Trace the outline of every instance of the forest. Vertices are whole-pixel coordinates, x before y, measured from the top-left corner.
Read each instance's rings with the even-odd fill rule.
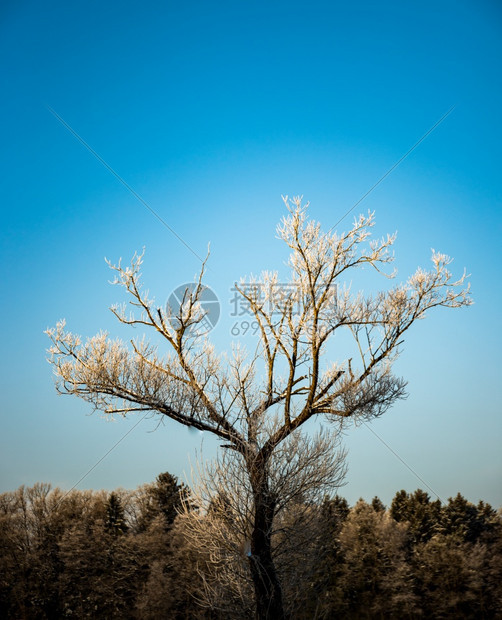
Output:
[[[189,489],[169,473],[161,473],[154,482],[132,490],[65,492],[43,482],[0,495],[0,617],[21,619],[80,618],[182,619],[187,618],[252,618],[254,614],[252,587],[247,571],[231,570],[222,555],[216,555],[202,536],[195,540],[187,518],[197,516],[201,532],[212,533],[215,520],[232,520],[232,510],[223,497],[214,500],[215,509],[199,510]],[[285,612],[290,619],[338,618],[502,618],[502,515],[482,500],[476,506],[458,494],[443,504],[420,489],[412,493],[400,490],[387,508],[377,496],[369,503],[361,499],[352,507],[342,496],[326,496],[322,502],[304,507],[300,498],[284,518],[295,525],[285,529],[281,539],[280,527],[273,540],[274,558],[283,585]],[[241,551],[242,566],[246,568],[246,541],[233,541]]]

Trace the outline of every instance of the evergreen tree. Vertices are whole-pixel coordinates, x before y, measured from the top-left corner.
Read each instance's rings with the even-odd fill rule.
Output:
[[[390,508],[390,515],[398,522],[407,522],[409,525],[409,535],[413,544],[429,540],[433,535],[439,531],[441,522],[441,503],[439,500],[431,501],[429,495],[421,489],[417,489],[413,494],[409,494],[402,490],[395,495]]]
[[[128,530],[128,526],[126,522],[124,509],[121,498],[116,492],[112,492],[109,497],[106,504],[106,514],[104,522],[105,530],[114,535],[118,535],[125,534]]]
[[[79,524],[65,534],[60,544],[61,559],[64,563],[64,569],[59,582],[62,613],[58,617],[121,619],[132,618],[135,602],[140,590],[148,575],[148,559],[143,556],[137,539],[130,535],[118,533],[117,529],[106,529],[102,520],[98,520],[92,525]]]
[[[343,607],[343,596],[340,586],[340,578],[342,571],[343,556],[339,536],[343,526],[350,512],[350,508],[346,499],[337,495],[332,498],[326,497],[320,508],[320,518],[322,522],[323,534],[321,538],[318,553],[317,570],[314,577],[309,598],[304,607],[304,614],[300,618],[330,618],[336,616]]]
[[[383,512],[387,509],[386,508],[382,501],[376,496],[372,499],[371,505],[373,509],[377,512]]]
[[[483,603],[483,578],[482,568],[485,560],[486,548],[459,541],[457,538],[441,534],[437,534],[425,543],[419,544],[415,550],[413,561],[416,591],[419,596],[422,613],[425,618],[445,618],[449,619],[468,618],[489,618],[498,616],[485,615],[486,607]]]
[[[408,617],[415,613],[417,600],[412,587],[412,575],[406,561],[407,524],[398,523],[385,511],[377,511],[361,499],[351,511],[340,533],[341,550],[344,559],[340,585],[343,590],[345,608],[338,611],[342,616],[348,618],[373,618],[377,617],[398,618]]]
[[[482,501],[477,506],[467,500],[459,493],[453,498],[449,498],[447,505],[443,507],[441,515],[441,524],[443,533],[458,540],[472,543],[481,539],[488,540],[493,536],[497,534],[497,531],[500,526],[500,521],[495,510],[488,504]]]
[[[189,490],[183,483],[179,484],[177,477],[166,472],[158,475],[155,483],[144,488],[144,494],[141,500],[140,516],[138,522],[138,529],[142,531],[146,530],[155,518],[161,516],[166,531],[171,528],[181,506],[183,502],[189,501]]]

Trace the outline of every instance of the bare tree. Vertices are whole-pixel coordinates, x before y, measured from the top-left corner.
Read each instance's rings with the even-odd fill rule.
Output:
[[[273,487],[272,456],[284,441],[313,418],[341,421],[354,418],[371,419],[384,413],[396,400],[405,396],[405,381],[392,375],[392,364],[398,354],[406,331],[432,307],[457,308],[471,304],[465,275],[454,281],[448,267],[450,258],[433,251],[431,271],[419,270],[404,283],[372,296],[354,293],[340,285],[351,271],[368,265],[382,275],[393,259],[390,250],[396,235],[369,242],[373,214],[358,217],[348,233],[323,232],[319,224],[309,219],[300,198],[284,198],[289,213],[278,226],[278,235],[290,249],[290,296],[276,296],[279,280],[277,272],[263,274],[260,288],[255,280],[242,281],[237,288],[259,325],[259,344],[253,356],[236,347],[229,358],[217,354],[210,342],[196,328],[206,317],[200,302],[205,263],[194,288],[187,291],[177,313],[157,306],[140,285],[141,255],[135,255],[129,267],[109,264],[116,273],[116,283],[126,288],[133,309],[139,309],[140,315],[127,314],[125,306],[111,308],[121,323],[152,328],[166,341],[170,352],[163,357],[148,340],[133,341],[131,348],[100,333],[85,342],[65,329],[64,320],[47,332],[53,343],[50,351],[60,393],[77,395],[109,414],[151,410],[188,426],[212,433],[243,458],[253,501],[248,561],[254,587],[258,618],[284,618],[282,592],[272,554],[273,523],[279,499]],[[330,365],[321,359],[334,335],[341,329],[349,330],[354,343],[354,356]]]

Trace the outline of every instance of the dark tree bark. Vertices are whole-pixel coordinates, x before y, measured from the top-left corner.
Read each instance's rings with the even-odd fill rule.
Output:
[[[251,537],[251,553],[249,557],[250,567],[254,586],[256,603],[256,616],[258,620],[281,620],[285,618],[281,586],[273,560],[272,553],[272,529],[276,505],[276,500],[270,492],[266,472],[266,464],[260,459],[256,459],[251,466],[250,476],[254,495],[254,525]]]

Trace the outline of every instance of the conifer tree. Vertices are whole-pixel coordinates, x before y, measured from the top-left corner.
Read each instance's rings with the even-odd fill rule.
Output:
[[[109,497],[106,504],[106,512],[104,524],[105,530],[106,530],[114,535],[120,535],[125,534],[128,530],[128,526],[126,522],[124,509],[120,497],[117,493],[112,492]]]
[[[403,490],[399,491],[392,500],[390,511],[391,516],[398,522],[409,523],[409,535],[413,544],[427,541],[436,533],[440,531],[441,523],[441,502],[438,500],[432,501],[427,493],[420,489],[409,495]]]

